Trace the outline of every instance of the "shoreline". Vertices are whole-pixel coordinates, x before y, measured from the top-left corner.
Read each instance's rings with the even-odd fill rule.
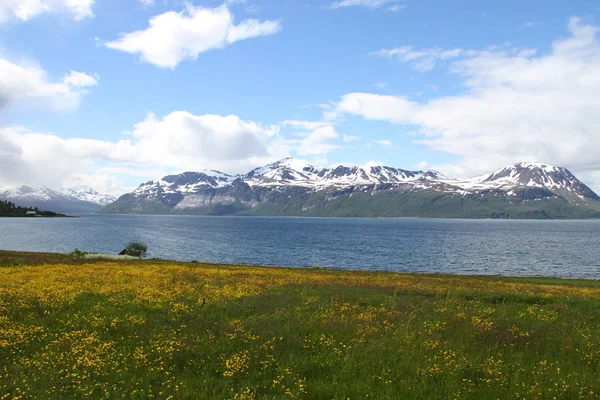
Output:
[[[479,217],[450,217],[406,216],[391,217],[381,216],[376,217],[372,216],[312,216],[290,215],[241,215],[225,214],[221,215],[207,214],[163,213],[111,213],[97,212],[95,213],[86,213],[86,215],[126,216],[166,216],[189,217],[213,217],[236,218],[273,218],[306,219],[326,219],[353,220],[351,219],[366,220],[370,219],[377,220],[421,220],[439,220],[482,221],[600,221],[600,218],[501,218]]]
[[[138,265],[166,264],[193,267],[205,267],[209,268],[222,267],[228,269],[254,269],[262,271],[266,270],[319,272],[318,271],[341,273],[350,276],[355,275],[359,276],[363,275],[372,276],[387,275],[395,277],[399,276],[446,279],[476,279],[484,281],[515,282],[524,282],[545,284],[568,285],[600,286],[600,279],[559,277],[536,275],[527,276],[466,274],[439,272],[414,272],[402,271],[349,269],[337,267],[304,266],[300,267],[279,265],[239,264],[217,263],[192,260],[188,261],[154,258],[134,259],[128,258],[118,259],[116,255],[106,254],[107,258],[97,257],[77,257],[68,253],[0,250],[0,269],[8,263],[12,266],[22,265],[26,266],[31,265],[35,262],[43,261],[48,265],[59,263],[66,263],[74,265],[100,263],[104,262],[127,263]],[[24,264],[14,264],[16,260],[24,261]],[[98,256],[102,256],[102,253],[94,253]]]
[[[41,219],[39,218],[48,219],[69,218],[80,218],[80,216],[74,215],[67,215],[49,216],[45,216],[41,215],[37,216],[30,216],[22,215],[24,216],[6,215],[7,216],[0,215],[0,218],[5,218],[26,219]]]

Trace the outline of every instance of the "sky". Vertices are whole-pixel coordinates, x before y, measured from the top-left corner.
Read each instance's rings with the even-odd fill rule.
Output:
[[[123,194],[143,182],[172,173],[213,169],[234,174],[292,155],[318,165],[378,163],[410,170],[434,169],[454,178],[471,177],[526,160],[566,167],[596,191],[600,191],[600,7],[598,0],[507,0],[500,2],[469,0],[213,0],[0,0],[0,187],[24,184],[56,188],[85,185],[110,194]]]

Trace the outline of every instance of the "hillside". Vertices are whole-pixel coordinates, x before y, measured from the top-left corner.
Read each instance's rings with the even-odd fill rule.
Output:
[[[43,187],[34,187],[23,185],[0,189],[0,200],[9,201],[23,207],[36,208],[50,210],[61,213],[93,213],[99,211],[102,207],[115,201],[115,197],[108,195],[102,194],[91,188],[85,187],[77,187],[59,190],[55,190]]]
[[[0,200],[0,217],[60,217],[64,217],[64,215],[49,211],[43,211],[36,208],[32,208],[16,206],[15,204],[7,201]],[[35,215],[28,215],[28,212],[35,212]]]
[[[102,213],[233,215],[349,217],[508,218],[529,218],[544,219],[567,218],[600,218],[600,197],[565,168],[536,163],[519,163],[476,178],[459,180],[447,177],[436,171],[411,171],[385,166],[337,166],[330,168],[316,167],[302,161],[288,158],[253,170],[244,175],[230,175],[216,171],[188,172],[141,184],[134,192],[121,196],[118,200],[102,209]]]

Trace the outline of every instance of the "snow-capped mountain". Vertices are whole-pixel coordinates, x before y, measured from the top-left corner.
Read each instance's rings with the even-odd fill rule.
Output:
[[[600,197],[573,175],[570,171],[565,168],[552,166],[539,163],[520,163],[502,168],[492,173],[473,178],[468,180],[458,181],[457,185],[466,190],[472,191],[496,189],[506,190],[510,195],[515,193],[515,189],[526,187],[527,188],[544,188],[570,200],[584,200],[588,199],[600,201]]]
[[[118,198],[114,196],[100,193],[92,188],[80,186],[76,187],[66,188],[61,189],[60,193],[66,196],[80,200],[104,206],[113,202]]]
[[[8,200],[20,206],[31,207],[35,207],[60,213],[80,213],[95,212],[99,210],[104,206],[110,204],[116,200],[114,196],[102,194],[91,188],[83,187],[66,188],[59,191],[43,187],[34,187],[23,185],[0,189],[0,200]]]
[[[140,212],[163,213],[167,212],[272,215],[300,215],[411,216],[470,216],[471,210],[476,209],[479,216],[510,216],[505,210],[518,208],[521,216],[528,216],[532,213],[549,214],[544,208],[548,202],[561,210],[584,207],[593,209],[590,213],[600,212],[600,197],[565,168],[536,163],[521,163],[505,167],[492,173],[469,179],[452,179],[436,171],[410,171],[382,165],[318,167],[297,159],[287,158],[253,170],[243,175],[230,175],[216,171],[190,172],[165,177],[160,180],[146,182],[102,211],[120,213]],[[457,203],[462,211],[458,212],[453,208]]]
[[[351,166],[339,165],[332,168],[315,167],[303,161],[291,158],[287,158],[280,161],[255,169],[243,177],[243,181],[252,186],[300,186],[309,188],[322,189],[329,187],[341,187],[390,183],[404,183],[416,180],[424,175],[424,171],[409,171],[383,166]]]
[[[133,193],[179,193],[184,194],[196,192],[201,189],[218,188],[228,186],[238,177],[225,174],[218,171],[207,171],[198,172],[185,172],[181,174],[167,176],[157,181],[149,181],[139,186]]]

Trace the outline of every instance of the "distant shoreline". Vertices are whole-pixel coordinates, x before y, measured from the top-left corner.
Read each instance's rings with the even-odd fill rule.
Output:
[[[367,220],[371,219],[378,220],[442,220],[487,221],[600,221],[600,217],[572,218],[517,218],[519,217],[507,218],[473,217],[454,217],[450,216],[446,217],[410,216],[315,216],[285,215],[257,215],[225,214],[220,215],[210,214],[178,213],[115,213],[98,212],[94,213],[77,213],[83,215],[112,216],[138,216],[151,217],[155,216],[159,217],[163,216],[176,217],[208,217],[237,218],[271,218],[294,219],[325,219],[348,220],[356,219],[359,220]]]
[[[387,274],[391,276],[412,276],[437,278],[472,279],[529,282],[552,284],[585,284],[600,285],[600,279],[584,278],[568,278],[538,275],[526,276],[467,274],[463,274],[442,272],[438,273],[426,272],[417,272],[382,270],[371,270],[349,269],[338,267],[316,267],[304,266],[300,267],[290,266],[274,266],[255,264],[235,264],[194,261],[186,261],[155,258],[145,258],[141,259],[125,256],[121,258],[116,257],[107,258],[101,256],[109,256],[109,254],[97,253],[90,253],[93,257],[78,257],[69,253],[17,251],[9,250],[0,250],[0,267],[5,266],[8,260],[14,259],[19,261],[19,264],[8,262],[9,265],[35,265],[40,262],[47,264],[57,263],[74,265],[107,262],[142,264],[171,264],[192,267],[255,268],[259,270],[267,269],[301,271],[328,271],[352,275],[376,275]]]
[[[53,218],[80,218],[79,216],[67,215],[43,216],[45,215],[28,216],[26,215],[0,215],[0,218],[10,218],[29,219],[33,219],[46,218],[44,219]]]

